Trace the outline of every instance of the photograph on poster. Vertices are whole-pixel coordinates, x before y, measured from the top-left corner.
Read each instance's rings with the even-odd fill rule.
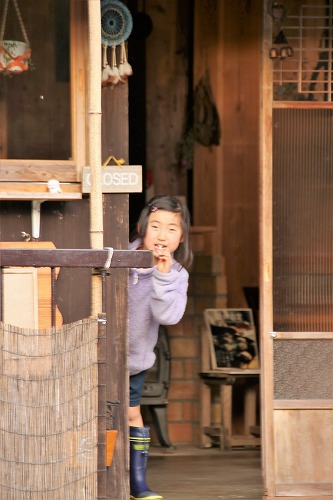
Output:
[[[204,315],[210,348],[212,369],[225,368],[254,369],[259,369],[259,364],[258,351],[256,337],[256,332],[251,309],[232,309],[205,309]]]

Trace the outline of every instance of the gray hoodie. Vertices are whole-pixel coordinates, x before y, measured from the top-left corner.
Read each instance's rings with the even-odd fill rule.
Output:
[[[134,375],[152,367],[155,361],[154,349],[157,342],[159,325],[173,325],[179,322],[185,311],[187,300],[187,294],[189,274],[175,259],[169,273],[160,273],[156,267],[145,269],[138,269],[130,268],[129,273],[129,327],[130,343],[129,347],[130,355],[129,363],[130,367],[130,375]],[[139,247],[141,242],[137,240],[130,244],[130,249],[135,249]]]

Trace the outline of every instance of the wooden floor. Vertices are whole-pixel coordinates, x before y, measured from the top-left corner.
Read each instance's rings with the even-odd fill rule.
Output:
[[[220,452],[218,448],[204,450],[193,448],[181,448],[174,450],[156,449],[152,448],[149,458],[147,476],[148,484],[152,490],[162,495],[165,500],[219,500],[234,499],[261,500],[263,496],[263,489],[261,469],[261,455],[259,449],[245,450],[241,449],[228,452]]]

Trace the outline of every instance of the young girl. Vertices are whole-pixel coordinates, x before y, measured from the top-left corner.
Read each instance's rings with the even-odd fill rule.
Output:
[[[130,437],[130,500],[145,499],[162,499],[162,496],[151,491],[146,484],[146,472],[147,458],[150,439],[150,428],[144,426],[140,409],[140,402],[143,390],[145,373],[155,362],[154,348],[157,342],[159,325],[170,325],[177,324],[183,316],[187,302],[188,274],[187,269],[193,260],[189,242],[190,217],[186,206],[176,198],[162,195],[152,198],[141,213],[137,226],[137,233],[130,245],[130,249],[152,250],[153,254],[154,267],[146,269],[130,269],[129,284],[130,378],[130,402],[129,415]]]

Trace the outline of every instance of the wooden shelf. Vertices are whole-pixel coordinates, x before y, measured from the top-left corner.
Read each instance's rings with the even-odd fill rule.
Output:
[[[46,183],[29,183],[25,182],[19,183],[10,183],[2,182],[0,185],[0,200],[23,200],[28,201],[37,200],[41,201],[46,200],[61,201],[82,199],[81,183],[59,183],[62,190],[62,193],[52,193],[48,192]]]

